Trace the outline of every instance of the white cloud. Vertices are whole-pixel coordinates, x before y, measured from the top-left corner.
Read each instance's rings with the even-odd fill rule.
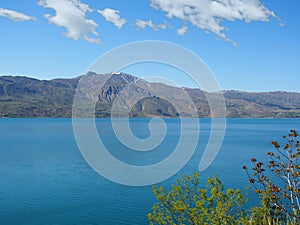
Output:
[[[188,31],[188,27],[186,26],[184,26],[178,29],[177,30],[177,34],[182,36],[186,34],[185,33]]]
[[[99,25],[93,20],[87,18],[86,14],[93,11],[88,5],[83,3],[79,0],[39,0],[38,3],[41,6],[55,10],[56,14],[54,16],[49,14],[44,14],[45,18],[47,18],[49,22],[56,25],[60,27],[65,27],[67,31],[63,33],[65,36],[74,40],[83,39],[89,42],[100,44],[100,39],[98,38],[98,34],[95,29]],[[92,34],[97,37],[91,37],[90,34]]]
[[[148,20],[146,21],[137,19],[135,22],[135,25],[137,29],[145,29],[147,26],[151,28],[155,31],[159,31],[157,30],[162,29],[172,28],[172,26],[165,21],[164,22],[163,24],[153,24],[152,20]]]
[[[118,10],[110,9],[112,8],[107,8],[103,10],[98,10],[97,12],[101,14],[106,20],[112,23],[119,29],[123,28],[121,27],[128,21],[125,19],[120,17],[120,12]]]
[[[188,21],[193,25],[205,31],[214,33],[223,39],[230,41],[227,37],[224,32],[228,29],[221,25],[223,20],[235,21],[238,20],[244,21],[248,23],[254,21],[262,21],[267,22],[271,16],[272,17],[279,19],[274,12],[270,10],[263,5],[260,0],[184,0],[186,1],[178,0],[151,0],[151,5],[154,9],[159,10],[166,12],[166,16],[169,18],[177,17],[185,22]],[[181,34],[183,30],[179,29]]]
[[[36,20],[36,18],[26,15],[20,12],[15,11],[2,8],[0,8],[0,17],[5,17],[16,22],[23,21]]]

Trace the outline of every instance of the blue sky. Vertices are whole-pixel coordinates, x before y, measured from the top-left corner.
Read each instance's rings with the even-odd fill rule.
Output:
[[[26,2],[19,0],[1,0],[0,5],[0,25],[2,29],[0,42],[1,54],[0,75],[21,75],[45,79],[74,77],[84,73],[90,64],[106,52],[120,45],[135,41],[150,40],[160,40],[172,42],[184,46],[199,55],[214,73],[222,89],[235,89],[249,91],[271,91],[280,90],[300,92],[300,87],[298,83],[299,71],[298,67],[300,56],[300,33],[299,29],[300,13],[300,2],[296,0],[221,0],[217,2],[210,0],[132,0],[128,1],[120,0],[27,0]],[[191,82],[176,70],[158,66],[152,72],[149,64],[138,66],[134,68],[127,68],[126,72],[130,72],[134,75],[143,77],[158,72],[167,74],[166,77],[185,86],[194,86]]]

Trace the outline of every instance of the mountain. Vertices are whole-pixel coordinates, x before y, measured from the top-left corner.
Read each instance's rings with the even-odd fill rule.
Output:
[[[76,88],[78,84],[79,78],[71,79],[55,79],[50,81],[40,80],[24,77],[1,76],[0,79],[0,117],[71,117],[71,107]]]
[[[122,73],[110,73],[99,75],[90,71],[86,74],[76,78],[68,79],[40,80],[26,77],[14,76],[0,76],[0,117],[71,117],[73,100],[77,87],[83,89],[78,93],[82,93],[81,102],[96,102],[95,111],[97,117],[111,117],[111,110],[114,116],[127,115],[131,117],[175,117],[179,116],[192,117],[210,117],[210,108],[206,96],[209,94],[199,89],[185,88],[179,88],[160,83],[151,83],[128,74]],[[227,110],[227,117],[251,117],[260,118],[264,117],[289,118],[300,118],[300,93],[288,92],[253,92],[231,91],[223,91]],[[84,79],[86,84],[82,85]]]

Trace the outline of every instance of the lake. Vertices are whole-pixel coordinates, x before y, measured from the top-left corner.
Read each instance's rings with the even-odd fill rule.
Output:
[[[0,119],[0,224],[98,224],[109,225],[122,224],[139,225],[148,224],[147,215],[155,201],[150,186],[136,187],[126,186],[111,182],[98,174],[85,162],[76,144],[73,132],[71,119]],[[226,187],[244,189],[248,186],[247,176],[242,169],[242,165],[251,165],[248,160],[253,156],[262,160],[266,159],[265,152],[273,149],[269,141],[278,140],[291,129],[300,130],[300,119],[228,119],[226,132],[224,141],[219,153],[212,165],[201,174],[201,181],[205,182],[207,177],[217,174]],[[171,153],[180,134],[180,119],[165,119],[168,128],[166,138],[154,153],[150,153],[148,158],[131,151],[122,145],[114,135],[109,119],[96,119],[97,129],[102,131],[100,136],[116,158],[125,162],[136,165],[146,165],[161,160]],[[164,182],[157,184],[168,186],[184,173],[191,174],[198,169],[198,165],[208,140],[210,128],[210,119],[200,119],[201,132],[198,145],[193,156],[186,166],[177,174]],[[130,124],[134,133],[141,138],[146,138],[149,134],[148,125],[149,119],[131,119]],[[257,197],[250,192],[251,201],[250,205],[257,204]]]

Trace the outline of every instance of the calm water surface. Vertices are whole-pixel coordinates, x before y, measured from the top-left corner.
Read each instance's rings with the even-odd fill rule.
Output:
[[[71,119],[0,119],[0,224],[99,224],[108,225],[123,224],[138,225],[147,224],[147,213],[151,211],[151,207],[155,200],[149,186],[143,187],[129,187],[113,183],[103,178],[91,169],[83,159],[78,149],[73,134]],[[217,174],[227,187],[244,189],[248,185],[246,176],[241,167],[249,164],[249,159],[254,156],[263,160],[265,157],[264,153],[272,148],[269,144],[271,140],[278,140],[291,129],[300,129],[300,120],[296,119],[228,119],[227,129],[223,145],[215,161],[202,175],[203,182],[207,177]],[[97,126],[102,140],[116,158],[128,163],[138,165],[145,165],[157,162],[170,154],[177,143],[180,132],[180,121],[176,119],[165,119],[168,129],[166,140],[156,150],[145,157],[127,149],[118,140],[114,135],[109,119],[98,119]],[[190,161],[178,174],[161,184],[167,186],[184,173],[190,174],[196,171],[207,142],[210,130],[210,119],[201,119],[201,129],[199,143],[195,153]],[[149,137],[148,119],[131,119],[131,127],[134,133],[141,138]],[[257,199],[251,194],[253,200],[249,204],[257,204]]]

